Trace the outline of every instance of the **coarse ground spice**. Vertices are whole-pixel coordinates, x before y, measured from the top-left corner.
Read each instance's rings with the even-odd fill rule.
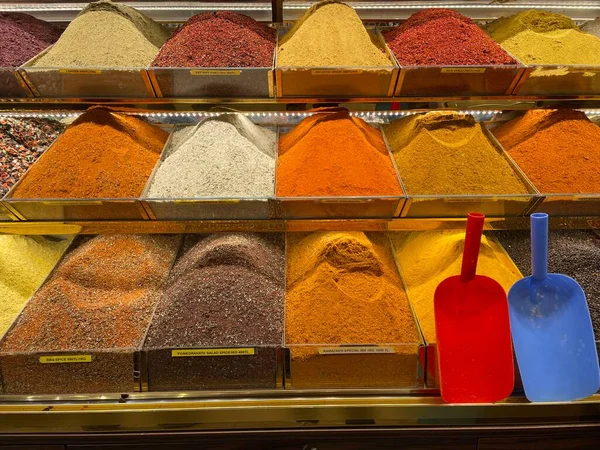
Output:
[[[492,131],[499,141],[538,189],[543,193],[598,193],[600,189],[600,128],[586,117],[584,112],[564,109],[565,110],[532,110],[500,126]]]
[[[285,135],[280,137],[279,146],[279,157],[277,163],[276,188],[277,196],[284,197],[313,196],[360,196],[403,195],[395,169],[380,131],[372,127],[359,118],[350,117],[347,111],[333,113],[316,114],[304,120]]]
[[[288,233],[287,287],[286,304],[286,346],[290,346],[292,387],[392,387],[415,386],[417,377],[417,350],[420,340],[415,322],[395,264],[387,236],[383,233],[340,232]],[[318,346],[334,347],[340,344],[392,344],[396,352],[385,354],[360,354],[320,355]]]
[[[275,175],[276,136],[274,131],[256,125],[242,114],[228,114],[213,118],[209,118],[194,126],[184,128],[174,133],[164,159],[160,164],[151,182],[148,194],[150,198],[245,197],[268,197],[274,195]]]
[[[147,67],[154,59],[162,45],[167,41],[170,33],[159,24],[129,6],[107,0],[101,0],[88,4],[69,25],[54,46],[43,56],[32,64],[36,67],[97,67],[101,68],[122,67]]]
[[[509,52],[526,64],[584,64],[595,65],[600,64],[600,38],[580,31],[571,19],[562,15],[534,10],[523,12],[513,16],[499,19],[487,25],[486,31]]]
[[[548,257],[548,273],[557,273],[566,275],[576,280],[582,287],[586,295],[595,333],[596,340],[600,341],[600,238],[593,231],[583,230],[549,230]],[[514,230],[512,231],[495,231],[494,235],[500,242],[525,276],[531,275],[531,247],[530,230]]]
[[[271,67],[273,63],[274,51],[276,43],[276,30],[258,22],[247,16],[227,11],[218,11],[194,16],[175,32],[161,49],[152,65],[162,67]]]
[[[22,119],[6,117],[0,117],[0,198],[4,196],[19,180],[27,170],[52,143],[65,127],[62,123],[54,120],[33,118],[29,119]]]
[[[45,22],[27,14],[19,13],[0,12],[0,67],[16,67],[20,66],[57,41],[61,35],[61,31],[52,24]]]
[[[600,37],[600,17],[599,17],[594,20],[590,21],[589,21],[582,25],[580,28],[583,32],[594,35],[595,36]]]
[[[231,388],[274,388],[276,380],[277,348],[283,344],[283,307],[285,291],[284,272],[284,240],[282,234],[214,234],[197,236],[188,235],[182,252],[172,271],[153,318],[144,347],[148,354],[150,390],[181,390]],[[191,348],[237,348],[254,348],[255,355],[235,356],[173,357],[170,349]]]
[[[34,295],[18,318],[15,325],[0,344],[0,361],[6,393],[39,394],[110,392],[130,392],[133,386],[133,350],[140,348],[158,297],[158,292],[167,276],[180,244],[180,236],[140,235],[103,235],[85,239],[65,257],[49,280]],[[52,364],[39,364],[39,353],[87,354],[92,356],[92,363]],[[11,357],[14,352],[24,354]]]
[[[392,242],[396,253],[397,260],[405,282],[409,299],[414,309],[426,342],[431,344],[436,342],[433,300],[435,291],[440,283],[446,278],[460,274],[464,244],[465,231],[425,231],[427,232],[391,233]],[[522,278],[521,274],[504,252],[497,242],[488,236],[483,236],[481,244],[477,267],[477,274],[487,276],[497,281],[507,292],[516,281]]]
[[[432,112],[426,114],[412,115],[392,122],[384,127],[384,131],[394,156],[401,178],[408,193],[422,195],[451,194],[527,194],[527,189],[508,162],[495,148],[483,130],[483,125],[475,121],[473,116],[451,112]]]
[[[412,15],[408,20],[396,28],[382,33],[388,45],[401,65],[433,66],[438,65],[499,65],[516,64],[515,60],[498,44],[483,32],[471,19],[451,10],[434,8],[424,10]]]
[[[277,66],[303,67],[388,67],[393,65],[386,53],[375,42],[375,38],[367,31],[355,10],[351,7],[336,0],[325,0],[312,6],[292,28],[279,42],[277,61]]]
[[[4,335],[24,305],[34,292],[40,286],[71,242],[72,238],[47,238],[40,236],[0,235],[0,336]]]
[[[13,192],[12,198],[135,198],[139,197],[159,157],[168,136],[168,133],[135,117],[115,112],[109,108],[93,107],[74,121],[56,141],[52,147],[32,167]]]

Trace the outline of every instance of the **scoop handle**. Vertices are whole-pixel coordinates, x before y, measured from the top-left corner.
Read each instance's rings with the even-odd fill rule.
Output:
[[[531,250],[532,272],[533,278],[537,280],[542,280],[547,277],[548,265],[548,214],[544,213],[535,213],[530,216],[531,230]]]
[[[469,213],[467,219],[466,233],[461,271],[461,280],[466,281],[470,281],[475,277],[484,223],[485,219],[485,215],[478,213]]]

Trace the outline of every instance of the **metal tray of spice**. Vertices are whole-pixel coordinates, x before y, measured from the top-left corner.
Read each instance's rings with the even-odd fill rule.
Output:
[[[34,67],[33,63],[49,51],[50,47],[20,67],[19,71],[36,97],[61,98],[111,98],[115,97],[136,98],[152,98],[156,96],[145,68],[56,68]]]
[[[321,343],[315,342],[296,344],[292,335],[303,329],[298,339],[306,340],[323,332],[323,328],[319,331],[308,331],[302,322],[306,321],[301,310],[308,304],[313,313],[342,323],[323,323],[324,328],[332,327],[338,334],[343,327],[365,327],[365,335],[374,329],[377,319],[392,313],[381,311],[368,313],[367,309],[382,308],[381,297],[394,298],[393,290],[385,294],[385,283],[393,282],[391,289],[400,289],[406,292],[392,255],[392,249],[387,232],[364,233],[365,237],[385,249],[385,253],[376,255],[382,274],[369,273],[366,248],[359,244],[361,251],[354,253],[351,245],[345,237],[337,238],[336,232],[318,233],[286,233],[288,253],[285,334],[285,356],[284,363],[285,389],[390,389],[412,391],[424,388],[425,360],[425,348],[415,315],[407,299],[405,305],[398,304],[394,306],[399,310],[404,306],[411,309],[408,314],[401,313],[397,320],[407,320],[402,329],[413,327],[416,333],[411,342],[400,342],[388,343],[367,341],[363,343]],[[293,248],[306,243],[305,238],[317,234],[331,240],[322,244],[327,254],[317,258],[317,264],[328,264],[327,259],[335,260],[335,269],[340,271],[338,275],[330,273],[331,268],[321,274],[318,267],[305,257],[307,252],[319,253],[319,248]],[[319,295],[323,288],[317,286],[330,284],[332,276],[336,277],[333,297],[328,299]],[[359,283],[351,294],[343,290],[344,285],[353,284],[361,274],[376,279]],[[379,285],[375,298],[362,298],[361,293],[368,293],[373,281]],[[386,270],[391,270],[394,274],[392,279],[383,280]],[[344,302],[339,295],[352,297],[353,302]],[[303,277],[306,268],[310,271],[308,277]],[[340,248],[342,253],[335,255],[336,248]],[[308,261],[308,267],[298,267]],[[345,264],[354,270],[345,269]],[[299,279],[293,273],[301,275]],[[323,308],[321,313],[315,310]],[[356,315],[359,310],[363,314]]]
[[[35,350],[24,352],[0,351],[0,370],[3,380],[3,394],[12,395],[90,394],[94,393],[126,393],[140,391],[140,351],[145,331],[145,327],[139,338],[139,346],[128,348],[97,348],[49,351]],[[39,312],[40,305],[35,306],[38,311],[32,318],[26,318],[34,298],[51,282],[57,282],[56,289],[61,289],[61,279],[54,280],[55,276],[67,258],[82,245],[91,240],[93,236],[78,236],[71,244],[44,282],[32,296],[0,342],[2,349],[10,333],[19,326],[30,329],[44,323]],[[74,302],[72,306],[75,321],[79,327],[102,327],[105,333],[123,326],[116,323],[103,322],[93,310],[101,307],[97,305],[90,310],[83,304]],[[79,280],[79,291],[74,284],[70,295],[86,297],[86,290],[105,289],[110,283],[110,288],[114,288],[112,281],[95,278],[81,290],[85,281]],[[59,332],[63,334],[56,339],[66,340],[65,333],[76,333],[85,335],[85,330],[81,328],[67,331],[63,327],[69,327],[73,325],[55,323],[49,335],[47,330],[42,338],[47,342],[52,342],[54,333]],[[162,237],[171,240],[171,259],[163,262],[167,267],[165,274],[169,271],[181,242],[181,236]],[[139,329],[141,315],[128,325],[128,333],[135,333],[134,326]],[[79,270],[85,272],[80,277],[95,277],[93,266]],[[154,293],[149,292],[146,298],[150,302]],[[123,278],[113,282],[123,284]],[[113,264],[121,264],[121,260],[116,262],[113,257]],[[101,265],[103,260],[97,260]]]
[[[520,80],[515,87],[512,94],[524,96],[531,95],[549,96],[558,95],[573,95],[580,96],[600,94],[600,66],[576,65],[527,65]]]
[[[150,219],[155,220],[232,220],[267,219],[275,217],[276,206],[273,192],[269,197],[218,197],[212,198],[206,197],[168,198],[155,197],[150,194],[150,188],[155,178],[156,172],[169,154],[173,143],[173,137],[175,133],[186,127],[179,126],[174,128],[166,143],[161,156],[148,180],[140,199]],[[264,126],[275,131],[275,127]]]
[[[399,68],[380,34],[374,29],[369,30],[375,44],[386,53],[391,62],[389,67],[291,67],[279,66],[276,57],[275,68],[275,81],[277,92],[277,97],[321,97],[338,98],[361,97],[392,97],[398,76]],[[279,39],[287,32],[288,28],[281,28],[278,34]]]
[[[544,212],[554,216],[578,216],[587,217],[600,215],[600,193],[596,194],[554,194],[542,193],[542,201],[536,205],[531,212]]]
[[[20,98],[33,97],[32,93],[17,69],[9,67],[0,67],[0,98]]]
[[[283,233],[253,234],[216,234],[210,235],[187,235],[164,289],[163,300],[159,300],[146,336],[142,354],[142,391],[162,391],[226,390],[233,389],[274,389],[283,387],[282,356],[285,284],[285,241]],[[267,276],[273,268],[276,279]],[[167,342],[174,345],[155,345]]]
[[[421,195],[406,193],[407,200],[399,217],[420,218],[443,217],[447,218],[466,217],[469,212],[479,212],[489,217],[515,217],[525,215],[541,201],[542,197],[539,192],[521,169],[508,154],[486,126],[482,124],[482,129],[495,149],[508,163],[527,190],[527,194],[466,195]]]
[[[278,218],[289,219],[317,219],[340,218],[393,218],[398,216],[403,209],[406,199],[406,191],[400,177],[392,154],[386,141],[387,150],[400,186],[403,192],[403,196],[348,196],[326,197],[276,197]],[[281,134],[289,132],[292,127],[279,127],[278,134],[278,147]],[[374,127],[380,128],[376,123]],[[277,190],[277,178],[275,182]],[[385,137],[381,132],[385,142]]]

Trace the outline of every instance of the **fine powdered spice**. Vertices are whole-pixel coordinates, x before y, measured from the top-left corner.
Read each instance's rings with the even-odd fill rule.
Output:
[[[216,234],[207,236],[187,236],[183,251],[173,269],[157,308],[144,346],[148,353],[150,390],[180,390],[206,388],[274,388],[276,380],[277,348],[282,345],[283,330],[284,274],[284,240],[282,234]],[[238,356],[173,356],[171,349],[184,348],[192,349],[215,348],[235,349],[240,347],[253,349],[254,354]]]
[[[4,196],[19,180],[27,170],[52,143],[64,129],[64,125],[60,122],[49,119],[23,119],[3,117],[0,120],[0,198]]]
[[[451,112],[433,112],[425,114],[409,116],[392,122],[383,129],[389,143],[401,177],[408,193],[423,195],[450,194],[526,194],[528,191],[506,159],[497,151],[483,130],[483,125],[475,121],[473,116]]]
[[[312,6],[284,37],[280,39],[277,58],[277,66],[300,67],[381,67],[392,66],[391,61],[382,49],[377,46],[374,39],[365,28],[356,12],[353,8],[336,0],[326,0]]]
[[[71,243],[71,238],[49,238],[34,236],[30,237],[17,235],[1,235],[0,241],[0,336],[4,335],[26,302],[45,279],[67,247]]]
[[[171,145],[155,174],[150,186],[148,196],[154,198],[239,197],[268,197],[274,194],[276,139],[275,132],[254,124],[242,114],[228,114],[213,118],[209,118],[192,127],[187,127],[173,134]]]
[[[584,32],[595,36],[600,37],[600,17],[599,17],[594,20],[586,22],[584,25],[582,25],[580,29]]]
[[[485,30],[509,52],[526,64],[584,64],[595,65],[600,64],[600,38],[580,31],[572,20],[566,16],[537,10],[529,10],[509,17],[501,18],[487,25]]]
[[[416,383],[418,332],[410,307],[394,262],[387,235],[383,233],[341,232],[316,232],[288,235],[286,315],[286,346],[290,346],[292,387],[389,387],[412,386]],[[333,347],[340,344],[390,344],[395,353],[379,354],[372,353],[323,355],[318,347]]]
[[[600,342],[600,238],[593,231],[583,230],[549,230],[548,267],[549,273],[557,273],[566,275],[576,280],[585,292],[595,332],[596,340]],[[530,231],[524,230],[517,230],[513,231],[499,231],[494,234],[525,276],[531,275],[531,246]]]
[[[390,233],[399,265],[406,285],[409,299],[414,309],[426,342],[431,344],[436,342],[433,300],[435,291],[440,283],[447,278],[460,274],[464,244],[465,231],[425,231],[427,232]],[[477,267],[477,274],[487,276],[497,281],[507,292],[514,283],[523,277],[518,270],[496,242],[491,237],[483,236],[481,244]]]
[[[600,128],[586,117],[584,112],[565,109],[563,110],[532,110],[500,126],[492,131],[499,141],[538,189],[543,193],[598,193],[600,189]]]
[[[347,110],[335,113],[316,114],[304,120],[289,132],[281,137],[279,143],[279,157],[277,163],[277,196],[284,197],[311,196],[358,196],[401,195],[402,191],[395,169],[380,131],[370,126],[361,119],[350,117]]]
[[[17,67],[23,64],[54,43],[59,39],[61,32],[58,28],[49,23],[40,20],[27,14],[17,13],[0,12],[0,67]]]
[[[445,9],[426,9],[413,15],[405,22],[393,30],[382,33],[388,45],[401,65],[497,65],[516,64],[515,60],[474,23],[471,19],[451,10]]]
[[[55,45],[42,57],[33,62],[34,67],[133,67],[147,67],[153,60],[161,47],[169,37],[169,32],[159,24],[129,6],[107,0],[102,0],[88,4],[69,25]]]
[[[38,394],[47,393],[128,392],[133,388],[133,350],[140,348],[158,297],[157,293],[166,279],[180,243],[180,236],[136,235],[104,235],[82,240],[79,246],[68,254],[51,277],[32,298],[0,345],[0,359],[6,393]],[[91,355],[92,363],[40,364],[39,352]],[[12,351],[25,353],[11,356]]]
[[[175,32],[162,48],[152,65],[162,67],[272,67],[276,42],[276,33],[275,29],[262,24],[247,16],[227,11],[220,11],[193,16]]]
[[[117,113],[108,108],[93,107],[74,121],[56,141],[52,147],[32,167],[13,192],[13,198],[135,198],[139,197],[159,157],[168,135],[165,131],[132,116]]]

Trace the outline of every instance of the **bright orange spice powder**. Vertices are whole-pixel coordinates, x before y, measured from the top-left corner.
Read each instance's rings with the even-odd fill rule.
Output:
[[[322,196],[368,196],[401,195],[402,191],[395,169],[380,131],[370,126],[361,119],[350,117],[347,110],[316,114],[304,120],[288,133],[281,138],[279,145],[279,157],[277,165],[277,195],[283,197]]]

